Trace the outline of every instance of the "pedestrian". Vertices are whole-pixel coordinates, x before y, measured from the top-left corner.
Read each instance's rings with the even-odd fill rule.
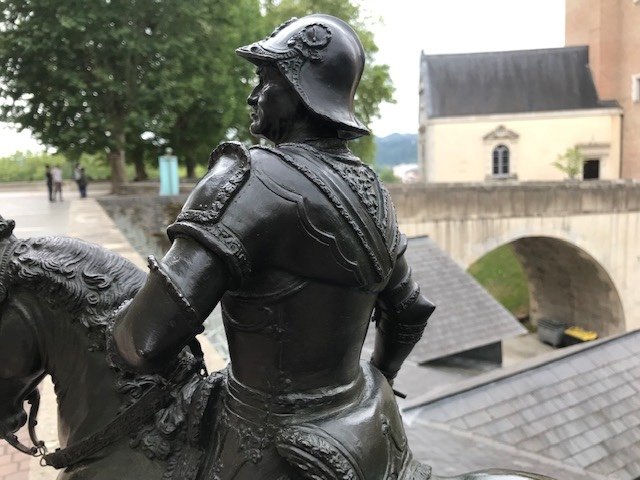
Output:
[[[86,198],[87,194],[87,187],[88,181],[86,173],[84,167],[80,167],[79,170],[79,175],[77,181],[81,198]]]
[[[82,191],[83,191],[80,183],[81,177],[81,170],[82,168],[79,163],[76,163],[73,172],[73,177],[78,187],[81,199],[83,196]],[[86,188],[86,184],[85,182],[85,186]]]
[[[48,192],[49,200],[50,202],[54,201],[53,196],[53,180],[50,166],[47,164],[45,167],[45,171],[46,181]]]
[[[51,173],[53,182],[53,201],[55,201],[57,196],[59,196],[59,200],[63,202],[62,193],[62,172],[59,166],[57,165],[51,169]]]

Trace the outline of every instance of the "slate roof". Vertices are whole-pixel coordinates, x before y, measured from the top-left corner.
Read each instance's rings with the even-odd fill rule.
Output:
[[[517,320],[503,307],[472,277],[458,265],[428,237],[410,238],[406,254],[407,263],[411,266],[414,278],[421,286],[421,291],[436,305],[436,309],[430,320],[422,339],[416,346],[408,358],[410,362],[418,364],[494,343],[527,332]],[[365,343],[365,349],[371,352],[374,342],[374,329],[371,327]]]
[[[410,425],[408,434],[416,457],[433,465],[435,473],[454,474],[492,466],[536,471],[562,480],[579,479],[601,479],[632,480],[640,478],[640,332],[636,331],[587,344],[566,348],[513,369],[500,369],[451,386],[450,391],[427,395],[405,403],[405,416]]]
[[[440,117],[507,113],[591,109],[617,106],[616,102],[604,102],[599,100],[588,63],[588,46],[500,52],[441,55],[421,55],[421,77],[424,88],[422,99],[428,118]]]

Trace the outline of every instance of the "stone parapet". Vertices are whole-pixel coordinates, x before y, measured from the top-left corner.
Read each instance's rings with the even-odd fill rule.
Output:
[[[403,221],[418,222],[446,220],[460,220],[471,219],[558,216],[598,213],[631,212],[640,211],[640,182],[630,181],[568,181],[564,182],[515,182],[493,183],[442,183],[426,185],[388,185],[399,216]]]

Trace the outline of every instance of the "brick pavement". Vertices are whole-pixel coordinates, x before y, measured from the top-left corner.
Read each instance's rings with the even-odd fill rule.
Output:
[[[15,450],[6,443],[4,441],[0,446],[0,479],[5,480],[29,480],[30,463],[30,458],[23,454]]]

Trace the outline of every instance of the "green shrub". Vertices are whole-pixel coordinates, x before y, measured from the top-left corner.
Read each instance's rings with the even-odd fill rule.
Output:
[[[516,317],[521,318],[526,317],[529,312],[529,300],[528,281],[520,263],[516,257],[510,245],[504,245],[490,252],[469,267],[468,272],[499,302]]]

